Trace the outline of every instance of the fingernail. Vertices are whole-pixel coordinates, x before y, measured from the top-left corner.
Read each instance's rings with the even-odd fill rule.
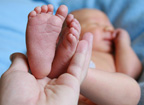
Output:
[[[93,42],[93,34],[89,32],[86,32],[88,33],[84,33],[88,35],[88,37],[87,38],[89,43]]]
[[[11,63],[14,59],[15,57],[15,55],[16,53],[12,53],[10,56]]]
[[[93,35],[94,34],[90,33],[90,41],[93,41]]]
[[[10,56],[10,60],[13,61],[14,57],[12,53]]]

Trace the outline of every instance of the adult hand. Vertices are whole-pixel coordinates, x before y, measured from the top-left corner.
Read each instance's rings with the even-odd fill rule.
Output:
[[[77,49],[68,68],[67,73],[65,73],[61,75],[56,79],[51,79],[47,77],[40,79],[36,79],[33,75],[28,72],[29,69],[27,60],[25,55],[18,53],[12,54],[11,59],[12,63],[10,67],[2,76],[0,80],[0,105],[77,105],[79,94],[80,89],[80,85],[86,75],[87,70],[86,63],[89,63],[90,58],[91,54],[90,55],[92,48],[92,36],[90,33],[86,33],[85,36],[82,41],[79,42]]]

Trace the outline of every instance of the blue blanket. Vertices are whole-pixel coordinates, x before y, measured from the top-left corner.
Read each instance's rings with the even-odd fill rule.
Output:
[[[119,28],[118,27],[126,29],[129,33],[131,38],[132,43],[132,47],[138,56],[144,66],[144,0],[1,0],[0,3],[0,76],[7,70],[10,65],[10,62],[9,57],[11,53],[17,52],[26,53],[25,38],[25,33],[27,20],[27,16],[30,11],[33,10],[34,7],[43,5],[44,4],[53,4],[55,8],[54,12],[55,12],[59,5],[64,4],[68,6],[69,10],[69,12],[79,9],[84,8],[96,8],[101,10],[105,12],[111,21],[115,28]],[[144,74],[143,72],[138,81],[140,85],[142,90],[142,96],[139,105],[144,105]]]

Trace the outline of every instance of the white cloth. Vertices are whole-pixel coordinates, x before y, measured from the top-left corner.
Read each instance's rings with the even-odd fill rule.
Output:
[[[96,67],[93,61],[90,61],[89,67],[95,69],[93,68],[97,68]]]

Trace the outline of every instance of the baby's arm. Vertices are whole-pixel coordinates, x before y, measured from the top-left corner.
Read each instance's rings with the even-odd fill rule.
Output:
[[[114,34],[115,36],[114,40],[115,46],[115,55],[116,71],[118,72],[126,74],[136,79],[140,75],[142,68],[141,62],[139,60],[137,56],[131,47],[130,43],[131,45],[130,39],[128,34],[125,30],[121,29],[117,29]]]
[[[107,72],[100,70],[93,69],[89,69],[88,72],[87,76],[82,85],[81,86],[81,94],[88,98],[89,99],[97,105],[97,104],[100,105],[137,105],[139,101],[140,97],[140,88],[136,81],[130,77],[124,74],[120,73],[115,73]]]
[[[87,76],[82,85],[81,86],[81,94],[88,98],[89,99],[96,104],[101,105],[137,105],[139,101],[140,97],[140,88],[138,84],[133,78],[137,78],[141,71],[141,64],[136,55],[130,46],[130,40],[128,34],[124,31],[119,29],[117,32],[120,31],[121,33],[117,34],[117,37],[115,38],[116,48],[116,65],[117,63],[116,70],[117,68],[118,72],[113,73],[95,69],[89,69],[88,72]],[[121,35],[125,35],[124,39],[123,37]],[[121,41],[120,42],[120,38],[123,38]],[[126,76],[129,75],[131,76]]]

